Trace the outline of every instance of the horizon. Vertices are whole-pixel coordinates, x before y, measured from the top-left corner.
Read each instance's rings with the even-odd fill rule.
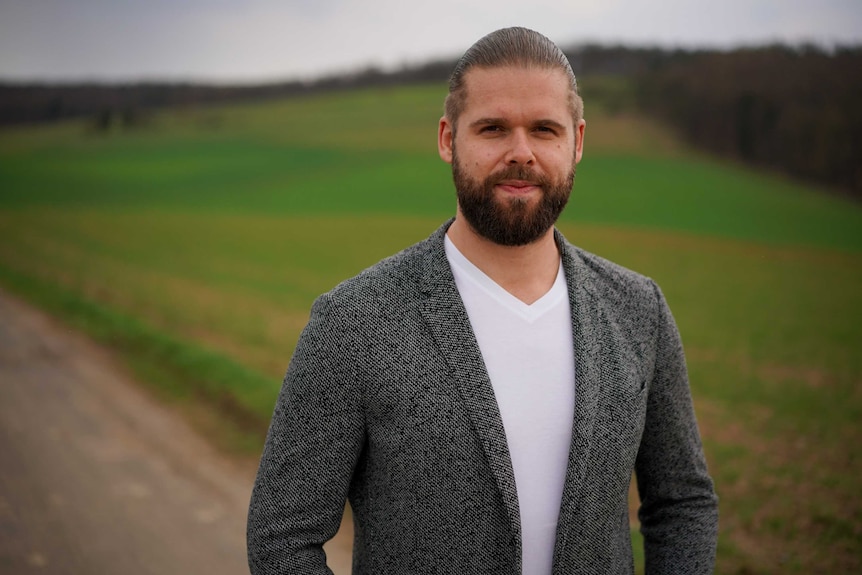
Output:
[[[422,61],[406,62],[385,68],[371,64],[359,64],[353,68],[321,73],[317,76],[264,78],[260,79],[187,77],[89,78],[19,78],[0,76],[0,87],[65,87],[88,86],[106,87],[159,86],[202,86],[227,89],[302,84],[311,86],[322,81],[359,75],[371,71],[377,71],[387,75],[393,75],[439,63],[455,62],[461,54],[431,57]],[[677,51],[689,53],[706,52],[730,53],[739,51],[775,48],[800,51],[811,49],[830,56],[841,50],[862,50],[862,40],[851,44],[831,43],[816,43],[807,41],[791,42],[769,42],[745,44],[724,47],[706,46],[665,46],[654,44],[639,44],[619,42],[586,42],[578,44],[558,44],[566,54],[589,48],[641,51],[657,50],[668,53]]]
[[[74,4],[58,0],[0,0],[0,81],[50,83],[194,83],[248,85],[315,80],[373,68],[389,71],[432,61],[454,59],[484,34],[504,26],[519,25],[537,30],[565,48],[590,44],[673,49],[718,49],[780,44],[820,46],[825,49],[862,44],[862,7],[856,0],[726,0],[722,3],[704,3],[691,0],[667,0],[659,6],[645,0],[611,0],[600,5],[586,0],[575,0],[563,6],[553,0],[536,0],[529,6],[510,0],[440,0],[432,5],[406,6],[398,0],[248,0],[240,6],[228,0],[188,0],[180,4],[165,0],[130,0],[119,4],[100,0],[80,0]]]

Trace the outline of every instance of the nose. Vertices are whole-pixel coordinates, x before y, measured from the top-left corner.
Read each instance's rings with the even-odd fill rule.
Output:
[[[517,130],[511,134],[511,145],[507,153],[506,162],[509,165],[515,165],[519,164],[528,165],[532,165],[535,159],[528,135],[520,130]]]

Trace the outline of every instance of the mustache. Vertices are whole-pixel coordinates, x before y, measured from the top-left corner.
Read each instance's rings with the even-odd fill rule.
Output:
[[[512,180],[520,180],[527,181],[544,188],[551,184],[550,180],[546,177],[536,172],[530,167],[521,165],[513,165],[495,172],[488,176],[487,182],[493,186],[503,181]]]

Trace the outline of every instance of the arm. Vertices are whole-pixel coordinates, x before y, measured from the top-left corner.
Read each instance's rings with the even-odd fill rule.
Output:
[[[326,295],[315,301],[309,322],[301,335],[278,397],[253,490],[248,516],[247,535],[249,567],[253,575],[283,573],[330,574],[322,545],[334,536],[338,529],[353,471],[363,446],[364,436],[360,388],[356,375],[356,335],[342,319]]]
[[[649,390],[646,418],[642,441],[636,462],[636,474],[641,502],[639,514],[645,549],[647,575],[686,574],[711,574],[714,568],[718,523],[717,498],[708,472],[692,404],[684,355],[678,331],[666,302],[658,287],[653,284],[659,306],[655,342],[655,367]]]

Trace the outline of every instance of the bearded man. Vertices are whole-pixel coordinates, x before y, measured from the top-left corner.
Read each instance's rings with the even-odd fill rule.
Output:
[[[458,203],[456,215],[429,238],[349,279],[317,300],[293,356],[277,402],[253,492],[247,527],[251,573],[329,573],[322,545],[336,534],[346,499],[352,507],[355,532],[353,574],[367,574],[632,574],[633,565],[627,497],[634,471],[641,500],[640,515],[648,574],[705,574],[713,571],[717,533],[717,500],[707,469],[695,420],[679,334],[661,291],[653,281],[571,245],[553,226],[567,202],[584,146],[585,121],[574,75],[565,55],[546,37],[519,27],[492,32],[472,46],[456,65],[438,132],[438,153],[452,168]]]

